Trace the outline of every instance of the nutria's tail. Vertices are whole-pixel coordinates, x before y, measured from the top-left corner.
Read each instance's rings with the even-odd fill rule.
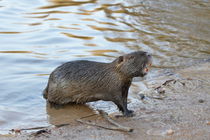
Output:
[[[43,96],[46,100],[48,96],[48,84],[47,86],[44,90],[43,92]]]

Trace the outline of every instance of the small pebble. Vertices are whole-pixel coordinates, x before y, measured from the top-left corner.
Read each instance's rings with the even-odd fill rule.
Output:
[[[170,129],[168,130],[167,130],[166,134],[169,135],[173,135],[174,134],[174,130]]]
[[[204,100],[203,99],[199,99],[198,102],[200,103],[204,103]]]
[[[209,121],[205,124],[210,125],[210,121]]]
[[[43,129],[44,130],[40,130],[34,133],[34,136],[37,136],[44,133],[50,133],[48,131]]]
[[[12,129],[11,131],[15,133],[16,134],[21,133],[21,130],[19,129]]]
[[[158,88],[157,91],[159,94],[164,94],[165,93],[165,89],[163,88]]]
[[[145,99],[145,95],[143,94],[139,94],[141,100]]]

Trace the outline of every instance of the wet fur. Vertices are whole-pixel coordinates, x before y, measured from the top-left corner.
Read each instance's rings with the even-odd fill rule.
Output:
[[[113,101],[117,105],[120,111],[122,111],[125,116],[129,116],[133,113],[127,109],[127,101],[128,91],[131,84],[132,78],[138,76],[142,76],[146,75],[142,71],[146,64],[149,60],[147,56],[146,57],[146,52],[142,52],[138,51],[140,52],[135,52],[127,55],[118,57],[116,60],[111,63],[105,63],[90,61],[83,60],[75,61],[68,62],[60,66],[53,71],[50,75],[47,87],[43,92],[43,97],[53,104],[58,104],[62,105],[70,103],[81,103],[83,104],[87,102],[98,101],[96,100]]]

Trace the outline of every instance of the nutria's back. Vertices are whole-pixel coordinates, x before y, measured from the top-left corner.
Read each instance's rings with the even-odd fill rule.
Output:
[[[64,64],[54,70],[51,74],[49,79],[47,88],[46,88],[44,93],[44,97],[50,101],[53,102],[60,104],[65,104],[70,102],[83,103],[97,100],[101,98],[105,99],[103,100],[108,100],[109,98],[103,95],[104,97],[100,95],[107,92],[109,92],[109,89],[114,89],[118,87],[120,88],[121,83],[120,80],[120,76],[117,72],[115,65],[111,63],[102,63],[90,61],[73,61]],[[49,91],[51,95],[49,97]]]

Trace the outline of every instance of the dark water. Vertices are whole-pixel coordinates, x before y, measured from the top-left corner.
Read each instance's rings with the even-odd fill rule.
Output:
[[[46,85],[49,73],[57,66],[67,61],[81,59],[92,60],[106,62],[112,61],[116,56],[137,50],[142,50],[151,52],[154,57],[154,68],[152,76],[158,75],[158,69],[172,69],[192,64],[200,60],[205,59],[210,57],[210,0],[169,0],[114,0],[110,1],[102,0],[38,0],[34,1],[24,0],[0,0],[0,78],[0,130],[3,134],[5,130],[14,128],[35,127],[33,126],[47,125],[50,120],[49,110],[47,116],[45,100],[41,96],[42,91]]]

